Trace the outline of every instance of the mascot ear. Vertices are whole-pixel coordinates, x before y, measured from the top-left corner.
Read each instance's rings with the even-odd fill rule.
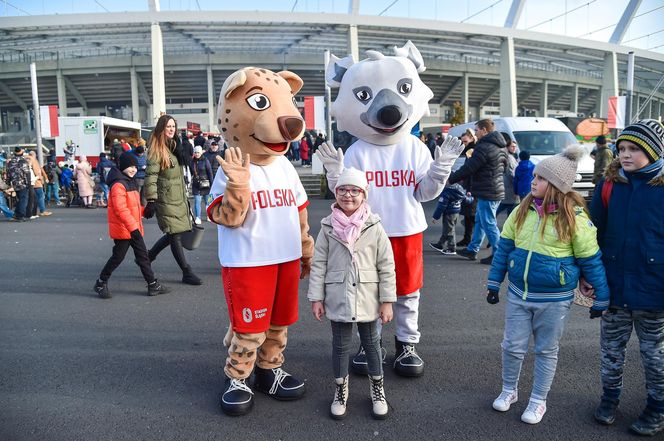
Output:
[[[303,80],[296,74],[290,71],[281,71],[276,74],[287,80],[286,81],[290,87],[292,91],[293,95],[294,95],[302,88],[303,84]]]
[[[422,55],[412,42],[409,39],[404,46],[400,48],[394,46],[394,51],[396,56],[408,58],[415,66],[418,73],[423,73],[426,69]]]
[[[330,59],[326,68],[325,78],[329,87],[334,88],[338,88],[347,69],[351,67],[355,62],[351,54],[343,59],[340,59],[333,54],[330,54]]]
[[[218,124],[221,124],[221,110],[223,106],[225,99],[229,98],[234,90],[243,85],[246,81],[246,74],[244,68],[233,73],[224,81],[219,97],[217,107],[217,116]]]

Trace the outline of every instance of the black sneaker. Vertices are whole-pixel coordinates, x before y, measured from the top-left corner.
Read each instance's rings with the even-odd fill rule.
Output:
[[[299,399],[305,394],[305,383],[285,371],[281,368],[263,369],[256,366],[254,372],[254,385],[256,389],[278,400],[287,401]]]
[[[456,255],[457,253],[455,249],[445,249],[440,252],[445,255]]]
[[[170,289],[161,284],[156,280],[149,284],[148,285],[148,296],[156,296],[161,294],[165,294],[170,292]]]
[[[183,273],[182,282],[186,284],[193,285],[202,285],[203,281],[190,270],[185,270]]]
[[[94,291],[97,293],[100,298],[104,299],[108,299],[112,297],[107,285],[107,281],[105,281],[97,280],[94,287]]]
[[[457,255],[464,257],[470,260],[477,260],[477,253],[471,251],[466,248],[462,249],[457,252]]]
[[[429,246],[437,251],[442,252],[443,252],[443,246],[438,243],[429,243]]]
[[[594,413],[594,417],[597,422],[604,425],[610,425],[614,423],[616,414],[616,410],[620,400],[604,397],[603,396],[599,405],[596,409]]]
[[[355,356],[351,359],[350,364],[350,369],[354,374],[361,375],[369,375],[368,370],[368,364],[366,354],[364,349],[362,345],[360,345],[358,351]],[[387,352],[382,343],[382,338],[379,344],[380,346],[381,360],[384,365],[386,361]]]
[[[463,239],[455,244],[457,245],[455,246],[460,247],[466,247],[470,242],[470,240]]]
[[[228,415],[233,416],[239,416],[247,414],[252,408],[254,395],[252,390],[247,384],[246,379],[234,379],[226,378],[225,389],[222,395],[220,404],[223,412]]]
[[[401,376],[408,377],[418,377],[422,375],[424,371],[424,363],[417,353],[415,348],[415,344],[401,342],[397,340],[395,335],[396,357],[394,361],[394,368],[396,373]]]
[[[629,429],[638,434],[646,436],[652,436],[664,429],[664,412],[653,409],[647,405],[644,410],[634,423],[629,426]]]
[[[492,264],[493,256],[493,254],[480,260],[480,262],[481,264],[490,265]]]

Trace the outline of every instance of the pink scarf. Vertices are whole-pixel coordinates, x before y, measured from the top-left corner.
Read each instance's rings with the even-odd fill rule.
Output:
[[[348,244],[350,249],[353,249],[353,246],[359,237],[364,224],[371,213],[370,209],[367,203],[363,202],[351,216],[347,216],[340,208],[336,206],[336,203],[332,205],[332,226],[335,233],[340,239]]]

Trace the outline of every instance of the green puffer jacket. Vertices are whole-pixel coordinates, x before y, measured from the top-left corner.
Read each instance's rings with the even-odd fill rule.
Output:
[[[159,227],[164,233],[175,234],[192,230],[192,221],[189,212],[189,208],[183,176],[182,168],[175,157],[171,152],[170,158],[172,166],[166,169],[161,169],[159,164],[148,160],[144,185],[145,198],[149,201],[156,201],[157,205],[156,215]]]

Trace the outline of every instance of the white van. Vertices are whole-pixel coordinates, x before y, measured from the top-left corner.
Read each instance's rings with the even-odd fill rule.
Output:
[[[579,143],[566,125],[556,118],[522,117],[498,117],[493,119],[497,131],[506,133],[517,142],[519,151],[528,151],[531,155],[530,160],[536,164],[545,158],[562,152],[567,146]],[[594,160],[587,154],[579,162],[576,179],[573,188],[585,198],[591,198],[594,187],[592,181],[594,169]],[[474,128],[476,122],[451,127],[447,135],[460,137],[467,128]]]

